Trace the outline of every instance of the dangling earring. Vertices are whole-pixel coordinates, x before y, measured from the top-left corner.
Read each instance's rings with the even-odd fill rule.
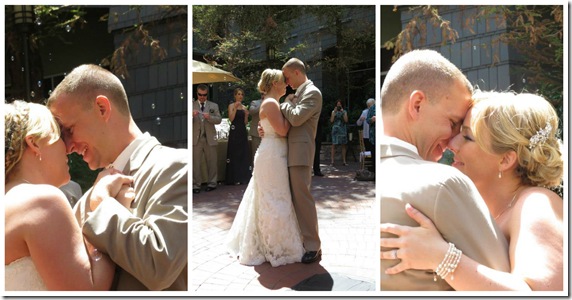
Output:
[[[36,157],[40,158],[39,159],[39,161],[42,161],[41,155],[42,154],[38,153],[37,152]]]
[[[499,171],[498,176],[499,179],[502,178],[502,171]]]

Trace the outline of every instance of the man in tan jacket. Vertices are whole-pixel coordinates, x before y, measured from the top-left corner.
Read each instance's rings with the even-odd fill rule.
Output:
[[[75,152],[81,155],[92,170],[111,166],[133,177],[135,198],[128,209],[112,198],[93,199],[89,190],[79,201],[73,209],[86,239],[100,251],[107,254],[117,265],[112,290],[172,290],[187,291],[187,250],[188,214],[187,210],[188,170],[188,151],[184,149],[175,149],[163,146],[153,137],[138,128],[130,113],[127,96],[120,80],[112,73],[96,65],[83,65],[74,69],[56,88],[46,103],[62,127],[62,136],[68,153]]]
[[[203,180],[201,169],[204,155],[206,165],[207,175],[206,184],[207,182],[206,192],[216,189],[218,178],[218,165],[217,148],[218,142],[216,129],[215,125],[221,124],[222,119],[218,105],[214,102],[208,100],[208,86],[200,83],[197,87],[197,100],[192,102],[192,147],[193,169],[193,193],[197,194],[201,192],[201,187]]]
[[[307,77],[304,63],[295,57],[284,64],[282,69],[286,82],[291,88],[296,90],[295,94],[289,95],[281,106],[282,113],[292,126],[288,133],[288,161],[289,175],[292,199],[303,239],[304,247],[306,251],[302,258],[302,263],[312,263],[321,258],[321,244],[319,236],[317,213],[314,199],[311,193],[312,170],[315,147],[315,138],[322,105],[322,96],[320,90]]]
[[[478,262],[498,270],[509,271],[507,242],[491,216],[486,205],[471,180],[455,168],[437,163],[451,138],[457,134],[471,102],[472,86],[460,70],[437,52],[430,50],[415,50],[404,55],[395,62],[386,77],[381,90],[381,104],[384,135],[380,142],[381,161],[377,175],[380,183],[378,193],[381,197],[381,222],[412,226],[420,226],[405,212],[405,204],[409,203],[431,219],[444,238],[453,244],[465,254]],[[393,259],[381,259],[381,290],[451,290],[450,286],[443,279],[434,280],[434,270],[409,270],[393,275],[385,275],[384,270],[399,263],[399,250],[393,250]],[[388,238],[394,235],[383,233],[381,237]],[[382,252],[390,250],[383,248]]]

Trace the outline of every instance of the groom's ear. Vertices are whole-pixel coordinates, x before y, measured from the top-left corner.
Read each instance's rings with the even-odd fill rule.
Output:
[[[96,97],[96,108],[98,112],[99,116],[100,116],[106,121],[108,121],[110,117],[111,113],[111,105],[110,101],[106,96],[100,95]]]
[[[411,119],[415,120],[419,119],[422,104],[426,100],[426,96],[423,92],[418,90],[414,90],[409,96],[409,98],[407,102],[407,110],[408,114]]]

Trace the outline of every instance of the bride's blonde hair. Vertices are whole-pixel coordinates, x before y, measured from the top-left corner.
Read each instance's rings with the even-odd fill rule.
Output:
[[[284,81],[284,77],[282,72],[281,70],[273,69],[265,69],[262,73],[260,79],[258,83],[258,90],[262,93],[268,93],[272,87],[272,84],[281,80]]]
[[[553,187],[561,185],[563,173],[563,161],[560,142],[557,136],[558,128],[558,117],[552,105],[541,96],[525,93],[516,94],[512,92],[488,92],[476,91],[473,97],[475,101],[472,111],[472,118],[470,126],[476,141],[482,149],[490,153],[502,154],[512,150],[516,152],[518,159],[517,173],[523,184],[535,186]]]
[[[48,143],[55,143],[60,137],[60,128],[53,116],[46,106],[35,103],[29,103],[20,100],[16,100],[12,103],[6,103],[4,106],[5,132],[5,178],[7,179],[20,161],[27,146],[25,138],[30,135],[34,141],[49,138]]]

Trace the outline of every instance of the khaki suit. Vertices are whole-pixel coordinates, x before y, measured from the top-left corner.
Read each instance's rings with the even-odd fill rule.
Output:
[[[321,244],[319,236],[317,213],[314,199],[310,191],[311,189],[312,169],[315,147],[315,139],[317,127],[322,106],[322,96],[320,91],[311,81],[306,85],[300,87],[296,92],[298,99],[295,105],[289,101],[282,103],[281,108],[282,113],[292,126],[288,133],[288,157],[289,177],[293,203],[303,238],[304,248],[308,251],[316,251],[320,250]]]
[[[418,154],[385,138],[380,142],[381,154],[380,172],[376,174],[381,185],[378,192],[381,197],[381,223],[393,223],[411,226],[419,226],[405,213],[405,204],[409,203],[432,220],[444,239],[455,244],[464,254],[478,262],[494,269],[509,272],[510,270],[507,241],[492,218],[484,201],[469,178],[453,167],[433,162],[424,161]],[[397,260],[381,260],[381,291],[396,290],[450,290],[451,288],[445,281],[438,278],[437,282],[433,282],[433,272],[429,270],[408,270],[395,275],[385,275],[384,270],[397,264]],[[381,237],[392,237],[389,233]]]
[[[201,162],[202,155],[204,154],[207,166],[207,172],[208,176],[207,183],[209,187],[217,187],[217,172],[218,168],[217,163],[217,146],[218,144],[215,124],[220,124],[222,119],[220,113],[218,105],[215,103],[207,100],[205,103],[205,107],[204,112],[210,114],[210,118],[206,119],[199,115],[193,117],[192,130],[192,140],[193,150],[192,154],[193,158],[193,188],[200,188],[202,183]],[[201,111],[199,100],[193,102],[193,111]]]
[[[249,134],[251,137],[251,147],[252,161],[254,161],[254,157],[257,150],[261,142],[261,139],[258,132],[258,124],[260,120],[259,113],[261,104],[261,100],[254,100],[250,102],[249,111],[249,116],[251,116],[250,126],[249,130]]]
[[[123,290],[188,290],[187,279],[187,251],[188,213],[187,209],[188,173],[188,151],[184,149],[175,149],[163,146],[153,137],[148,137],[132,154],[123,172],[134,177],[135,200],[130,211],[115,201],[103,201],[96,210],[88,215],[89,210],[87,196],[91,193],[91,189],[82,197],[74,208],[77,220],[83,225],[83,234],[96,248],[108,254],[118,267],[112,289]]]

